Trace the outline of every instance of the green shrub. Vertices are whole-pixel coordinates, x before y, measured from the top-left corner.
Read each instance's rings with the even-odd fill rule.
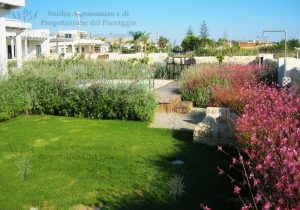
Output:
[[[122,61],[103,62],[103,61],[84,60],[80,58],[75,58],[63,60],[52,60],[42,59],[27,62],[22,71],[11,72],[9,78],[0,82],[0,120],[7,120],[22,113],[56,115],[61,116],[84,117],[95,119],[123,119],[149,121],[153,117],[156,105],[155,97],[139,84],[149,78],[150,69],[148,65],[140,63],[133,64]]]
[[[178,66],[176,66],[174,70],[173,66],[172,68],[166,68],[166,64],[156,63],[158,64],[153,64],[151,67],[151,69],[153,69],[154,78],[159,79],[177,79],[180,75],[180,67]]]
[[[8,79],[10,80],[6,80],[0,81],[0,121],[2,121],[10,119],[20,114],[27,113],[29,109],[30,111],[31,105],[31,99],[29,95],[26,90],[22,87],[22,84],[20,80],[16,79]]]
[[[156,101],[154,95],[141,88],[139,85],[129,84],[120,85],[106,84],[102,83],[93,85],[89,87],[83,88],[54,79],[31,76],[20,75],[1,83],[0,89],[1,91],[0,97],[1,101],[0,108],[0,120],[7,120],[19,114],[25,113],[54,115],[76,117],[85,117],[95,119],[112,119],[135,120],[150,121],[153,117],[156,105]]]
[[[182,88],[181,90],[181,94],[184,99],[187,100],[192,101],[196,107],[208,107],[212,100],[212,93],[210,89],[210,88],[203,86],[198,86],[194,89]]]

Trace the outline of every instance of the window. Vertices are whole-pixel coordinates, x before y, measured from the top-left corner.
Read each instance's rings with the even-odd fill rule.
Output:
[[[41,45],[36,45],[36,56],[38,57],[42,55],[42,52]]]
[[[72,34],[65,34],[65,38],[72,38]]]

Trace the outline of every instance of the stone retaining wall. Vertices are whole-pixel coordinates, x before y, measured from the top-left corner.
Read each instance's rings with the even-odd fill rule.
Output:
[[[208,107],[206,111],[206,115],[202,121],[195,127],[193,138],[194,142],[209,145],[229,145],[234,144],[234,133],[231,125],[236,116],[233,112],[231,112],[229,108]]]

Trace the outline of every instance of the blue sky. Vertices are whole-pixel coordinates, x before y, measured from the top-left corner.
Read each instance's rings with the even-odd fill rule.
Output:
[[[199,33],[199,28],[204,19],[207,23],[211,37],[215,39],[222,37],[226,31],[228,39],[245,40],[257,39],[263,29],[288,29],[288,38],[300,38],[300,0],[188,0],[85,0],[26,0],[26,8],[33,13],[30,15],[23,15],[24,9],[20,10],[15,10],[14,14],[24,18],[33,24],[33,28],[49,28],[51,32],[66,29],[76,29],[76,26],[71,24],[77,19],[73,16],[74,11],[86,12],[86,14],[81,20],[85,22],[81,29],[100,36],[116,36],[126,34],[130,31],[140,30],[152,33],[152,38],[156,39],[157,35],[164,35],[170,38],[174,42],[180,43],[186,32],[187,27],[190,25],[194,28],[195,33]],[[283,35],[270,34],[269,39],[274,40],[282,39]],[[128,27],[120,26],[119,21],[128,24]],[[54,23],[59,23],[64,25],[53,26]],[[88,14],[90,12],[94,13],[94,15]],[[113,23],[118,25],[108,25]],[[31,15],[37,13],[37,16]]]

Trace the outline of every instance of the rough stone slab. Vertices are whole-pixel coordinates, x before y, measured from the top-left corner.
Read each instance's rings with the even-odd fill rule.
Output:
[[[166,129],[185,130],[189,130],[194,131],[195,128],[198,123],[202,121],[205,115],[205,109],[198,108],[194,108],[191,112],[186,114],[170,113],[156,113],[155,116],[154,120],[150,125],[151,128],[162,128]]]
[[[193,139],[195,143],[198,143],[210,145],[217,145],[219,144],[224,145],[233,144],[235,138],[231,123],[236,116],[235,113],[232,113],[229,108],[208,107],[206,111],[206,115],[202,121],[197,124],[194,131]]]

